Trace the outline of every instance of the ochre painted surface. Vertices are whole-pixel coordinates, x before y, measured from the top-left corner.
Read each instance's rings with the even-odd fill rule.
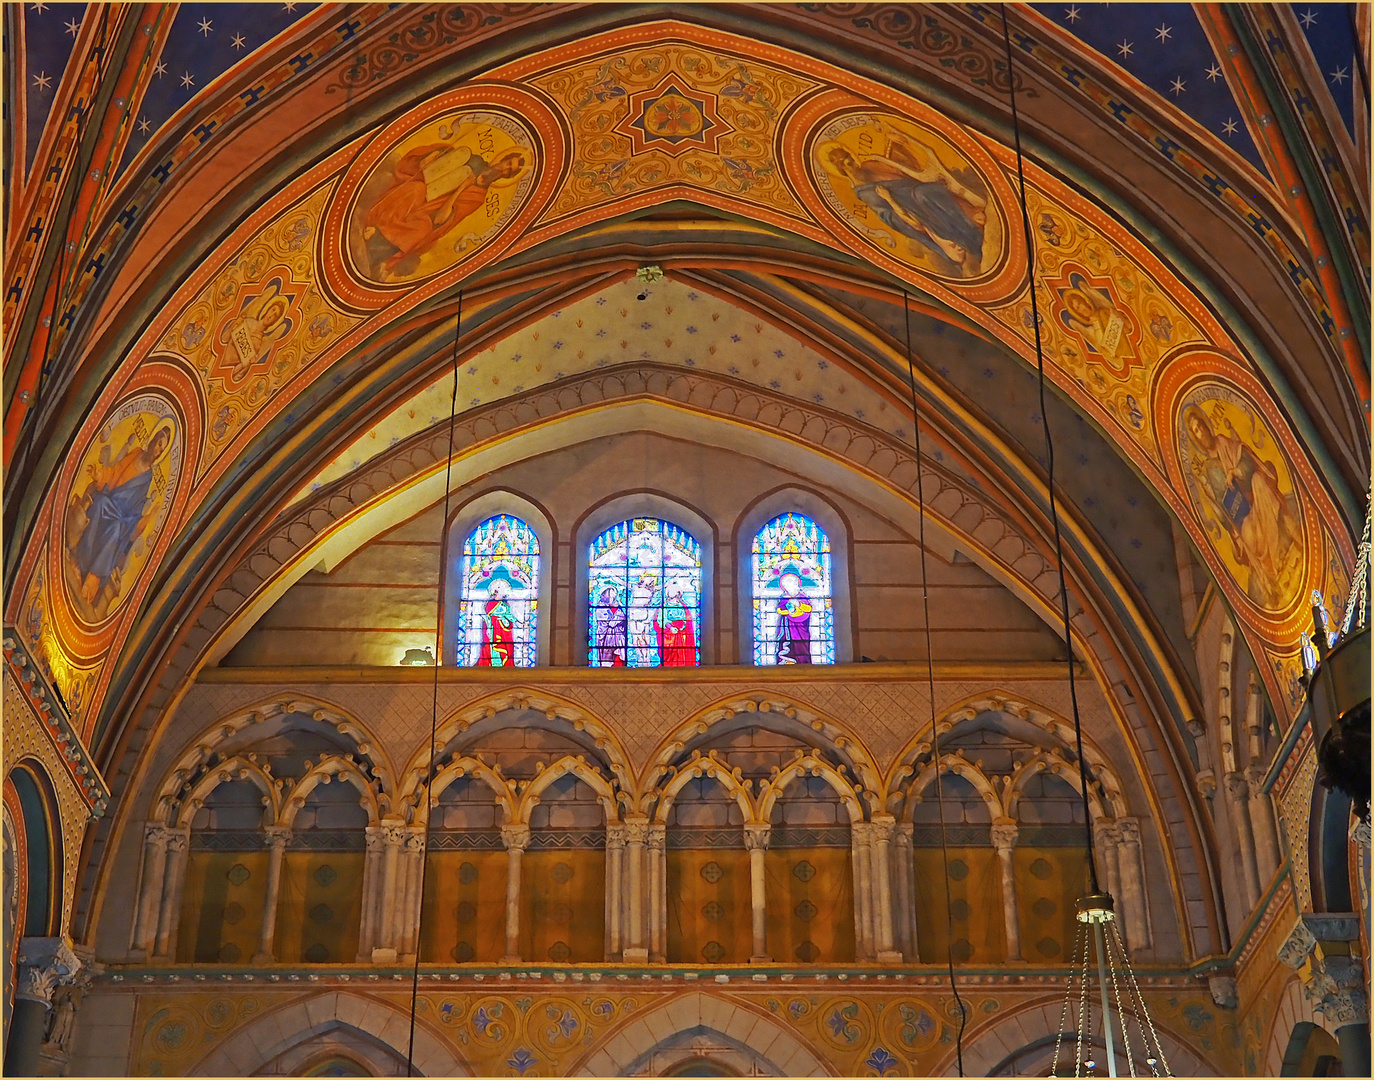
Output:
[[[522,858],[521,957],[534,962],[599,962],[605,958],[605,886],[606,860],[604,850],[541,850],[526,852]]]
[[[469,961],[495,962],[505,953],[505,905],[508,857],[504,850],[471,850],[467,851],[431,851],[425,881],[424,911],[421,921],[420,955],[423,961],[444,964]]]
[[[193,851],[188,854],[176,953],[178,962],[225,963],[249,963],[258,948],[262,924],[268,853],[261,850],[238,852]]]
[[[667,957],[672,962],[695,963],[747,963],[752,951],[752,938],[749,854],[742,848],[676,849],[667,851]]]
[[[357,955],[364,854],[360,852],[288,852],[284,859],[276,925],[274,955],[283,962],[326,963],[351,963]]]
[[[846,848],[792,848],[766,852],[767,946],[772,959],[781,963],[841,963],[854,961],[855,951],[852,852]]]

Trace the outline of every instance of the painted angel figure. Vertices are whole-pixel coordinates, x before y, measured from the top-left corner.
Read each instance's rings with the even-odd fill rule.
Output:
[[[416,271],[420,258],[482,206],[493,186],[516,179],[527,166],[527,156],[519,151],[509,151],[491,163],[467,147],[441,143],[418,146],[407,153],[394,165],[392,182],[367,208],[363,218],[363,234],[373,272],[387,278],[409,276]]]
[[[876,212],[878,218],[894,231],[920,244],[949,276],[972,277],[981,272],[984,254],[984,234],[987,221],[987,199],[950,171],[931,147],[879,123],[880,130],[887,136],[886,154],[868,153],[860,159],[838,142],[819,148],[826,167],[849,180],[857,197]]]
[[[146,447],[140,444],[132,433],[113,461],[108,446],[101,450],[98,462],[86,466],[91,481],[75,506],[85,508],[85,524],[69,551],[80,577],[80,596],[93,606],[102,588],[108,585],[119,588],[121,575],[135,544],[142,535],[149,506],[154,466],[170,447],[174,435],[170,424],[161,424],[154,431]]]

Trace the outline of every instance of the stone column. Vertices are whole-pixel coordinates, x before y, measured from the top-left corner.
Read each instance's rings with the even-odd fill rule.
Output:
[[[1265,771],[1257,761],[1246,767],[1245,776],[1249,789],[1249,809],[1255,844],[1256,858],[1261,890],[1269,884],[1282,860],[1273,805],[1270,795],[1263,790]]]
[[[650,931],[650,962],[664,963],[666,951],[666,824],[656,823],[648,827],[646,838],[650,884],[649,893],[651,904],[649,915]]]
[[[14,992],[14,1002],[4,1060],[4,1074],[11,1076],[38,1076],[40,1054],[47,1026],[47,1014],[52,1005],[54,989],[71,982],[82,966],[65,937],[27,937],[20,940],[17,959],[17,976]]]
[[[144,847],[141,880],[131,937],[131,948],[146,957],[151,955],[154,948],[167,859],[168,828],[160,822],[146,822],[144,834]]]
[[[360,963],[372,962],[373,950],[378,940],[380,913],[385,902],[382,890],[382,880],[384,871],[385,843],[382,827],[369,825],[365,831],[365,856],[362,876],[359,945],[356,961]]]
[[[1018,824],[1010,819],[999,819],[991,825],[991,838],[998,857],[1000,872],[1003,915],[1008,959],[1022,960],[1019,932],[1019,918],[1013,862],[1013,853],[1019,834]]]
[[[1098,866],[1105,878],[1101,883],[1117,902],[1117,914],[1123,917],[1125,909],[1121,881],[1119,847],[1121,839],[1120,829],[1115,820],[1102,818],[1093,821],[1094,851],[1098,861]]]
[[[908,963],[917,963],[919,958],[914,907],[914,860],[913,845],[914,825],[910,822],[899,822],[896,828],[896,892],[898,947]]]
[[[398,945],[399,930],[396,907],[392,899],[397,896],[402,868],[401,861],[406,832],[406,825],[398,819],[386,819],[377,827],[382,849],[380,860],[380,886],[376,894],[375,918],[371,959],[374,964],[395,964],[399,958]]]
[[[1242,772],[1230,772],[1225,778],[1232,820],[1241,862],[1244,909],[1247,914],[1253,909],[1258,900],[1261,888],[1258,873],[1250,811],[1250,786]]]
[[[624,930],[625,947],[623,951],[623,961],[631,963],[645,963],[648,959],[648,949],[645,942],[644,905],[645,878],[644,855],[649,823],[647,818],[638,817],[627,820],[625,824],[628,868],[628,898],[627,925]]]
[[[1124,934],[1128,948],[1132,951],[1151,948],[1151,936],[1148,918],[1147,897],[1144,885],[1144,870],[1139,821],[1133,818],[1118,819],[1120,838],[1118,849],[1122,892],[1125,901]]]
[[[622,947],[622,925],[624,857],[625,843],[625,825],[618,821],[612,821],[607,824],[606,850],[607,854],[606,885],[606,961],[619,960]]]
[[[751,963],[766,963],[771,962],[766,943],[766,855],[771,833],[771,826],[767,823],[749,823],[744,825],[744,842],[750,858],[751,911],[752,921],[752,944]]]
[[[895,829],[895,818],[889,814],[875,815],[871,825],[873,873],[872,886],[875,895],[874,914],[874,930],[876,958],[881,964],[901,964],[903,954],[896,950],[892,894],[891,842]]]
[[[282,826],[269,826],[264,830],[268,844],[269,856],[264,896],[264,903],[258,948],[252,959],[253,964],[270,963],[273,959],[274,939],[281,879],[285,850],[290,837],[290,829]]]
[[[179,919],[189,849],[190,833],[189,825],[167,830],[167,855],[158,915],[154,956],[160,959],[172,960],[176,947],[176,931]]]
[[[854,885],[855,903],[860,925],[860,936],[856,944],[857,959],[875,959],[872,883],[872,825],[868,822],[858,821],[851,824],[852,843],[855,855],[855,880]]]
[[[519,931],[521,888],[521,859],[530,837],[530,827],[525,824],[509,824],[501,826],[501,836],[508,853],[508,869],[505,934],[506,938],[505,953],[501,963],[519,963]]]
[[[397,945],[398,957],[402,962],[413,963],[419,944],[416,939],[419,922],[420,908],[423,902],[421,894],[426,836],[426,828],[422,826],[412,826],[407,829],[402,846],[404,871],[403,876],[404,886],[401,899],[399,940]]]

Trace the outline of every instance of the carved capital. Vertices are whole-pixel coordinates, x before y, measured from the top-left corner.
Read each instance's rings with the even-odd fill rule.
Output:
[[[896,829],[896,834],[899,842],[908,847],[912,845],[914,834],[914,823],[907,821],[902,821],[897,824]]]
[[[1217,783],[1214,771],[1210,767],[1197,770],[1196,778],[1199,791],[1205,799],[1211,799],[1216,793]]]
[[[852,841],[854,845],[862,847],[870,845],[872,841],[873,827],[870,822],[856,821],[851,824]]]
[[[15,989],[15,997],[38,1001],[50,1008],[54,991],[58,986],[71,983],[83,965],[65,939],[60,937],[27,937],[21,939],[18,952],[18,976]]]
[[[156,821],[145,822],[144,830],[145,836],[145,845],[165,851],[171,829],[164,823]]]
[[[1233,801],[1238,803],[1248,801],[1250,794],[1250,784],[1244,773],[1238,771],[1226,774],[1225,781],[1228,794]]]
[[[414,855],[422,855],[425,849],[427,840],[427,830],[421,826],[413,826],[408,830],[404,842],[404,850]]]
[[[606,829],[606,843],[607,849],[623,849],[626,842],[626,827],[624,823],[618,821],[608,822]]]
[[[1321,1011],[1329,1022],[1336,1027],[1357,1023],[1367,1023],[1369,1019],[1368,996],[1364,988],[1363,967],[1358,957],[1343,955],[1320,957],[1313,955],[1303,975],[1305,993],[1315,1009]]]
[[[269,826],[263,829],[269,848],[284,850],[289,842],[292,831],[288,826]]]
[[[1120,833],[1120,841],[1122,845],[1139,847],[1141,843],[1141,832],[1139,820],[1134,818],[1123,818],[1117,820],[1117,827]]]
[[[378,828],[385,844],[396,847],[401,847],[405,839],[407,827],[403,821],[391,819],[382,821]]]
[[[1189,733],[1195,740],[1200,740],[1205,736],[1206,730],[1206,722],[1201,719],[1195,718],[1187,721],[1186,726]]]
[[[1316,940],[1300,915],[1278,950],[1278,957],[1281,962],[1293,969],[1301,969],[1308,957],[1316,947]]]
[[[181,827],[171,828],[166,829],[166,849],[169,854],[178,854],[186,852],[189,848],[190,838],[190,826]]]
[[[744,841],[746,849],[750,851],[759,850],[767,850],[771,835],[771,826],[766,823],[750,823],[744,825]]]
[[[518,850],[523,852],[528,845],[530,838],[530,827],[526,824],[505,824],[500,827],[502,841],[507,850]]]
[[[630,818],[624,823],[625,839],[628,844],[644,844],[647,837],[649,822],[647,818]]]
[[[652,851],[662,851],[666,844],[666,824],[660,823],[649,824],[646,834],[646,844]]]
[[[1093,823],[1093,831],[1095,844],[1099,847],[1105,848],[1119,844],[1121,840],[1121,830],[1119,824],[1115,819],[1096,819]]]
[[[386,842],[386,836],[381,826],[367,826],[365,830],[365,848],[368,854],[375,854],[384,850]]]
[[[874,843],[890,843],[894,835],[896,824],[895,817],[889,814],[875,815],[871,823],[871,833]]]
[[[991,840],[994,847],[999,853],[1010,852],[1016,845],[1019,835],[1019,826],[1013,821],[1006,820],[995,822],[991,827]]]

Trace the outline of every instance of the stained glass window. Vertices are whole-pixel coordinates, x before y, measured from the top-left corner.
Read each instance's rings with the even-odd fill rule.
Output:
[[[537,537],[523,520],[509,515],[499,515],[487,519],[475,527],[464,544],[461,562],[458,666],[529,667],[535,666],[538,579],[540,554]]]
[[[752,550],[754,661],[758,666],[800,663],[835,664],[835,650],[831,548],[827,536],[813,520],[805,515],[788,512],[769,521],[754,538]]]
[[[692,536],[671,523],[651,518],[634,518],[611,527],[591,542],[589,554],[589,666],[607,667],[697,666],[700,662],[700,546]]]

